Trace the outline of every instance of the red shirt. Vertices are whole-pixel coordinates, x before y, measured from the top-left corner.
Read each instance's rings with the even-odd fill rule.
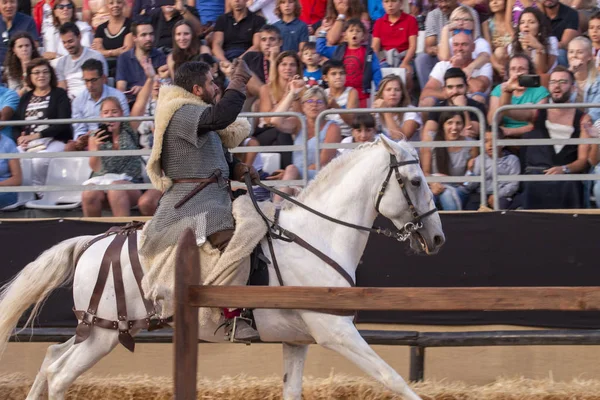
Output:
[[[347,76],[346,81],[346,86],[355,88],[358,91],[359,99],[365,99],[370,96],[364,92],[363,83],[363,77],[365,65],[366,51],[366,47],[362,45],[359,49],[353,49],[347,48],[344,57],[343,61],[346,71]]]
[[[373,30],[373,37],[376,37],[380,39],[382,49],[386,51],[395,48],[398,52],[402,52],[408,49],[409,45],[409,36],[418,36],[418,24],[416,18],[409,14],[402,12],[399,18],[396,22],[392,23],[388,20],[390,15],[386,14],[375,22]]]
[[[327,0],[300,0],[302,10],[299,19],[308,25],[312,25],[318,22],[324,18],[326,10]]]

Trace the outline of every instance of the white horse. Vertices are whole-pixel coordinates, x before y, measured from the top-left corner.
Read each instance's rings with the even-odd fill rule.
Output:
[[[411,400],[419,399],[402,378],[373,351],[363,339],[354,325],[353,318],[300,310],[254,310],[258,330],[263,341],[283,342],[284,372],[283,399],[301,399],[303,367],[309,343],[315,343],[340,353],[392,391]],[[390,153],[400,162],[417,160],[416,151],[407,142],[395,143],[383,138],[376,143],[367,144],[332,161],[300,195],[298,199],[308,206],[337,219],[370,228],[377,215],[376,206],[379,191],[390,169]],[[112,238],[101,240],[85,251],[75,266],[75,256],[92,237],[83,236],[64,241],[46,251],[26,267],[0,291],[0,356],[20,316],[33,304],[35,313],[52,290],[74,278],[73,289],[76,309],[86,310],[98,275],[101,258]],[[74,337],[64,343],[50,346],[27,399],[39,399],[47,390],[50,400],[64,399],[68,387],[82,374],[115,348],[119,342],[118,331],[94,327],[88,339],[76,345]],[[353,278],[368,239],[368,232],[363,232],[329,222],[296,206],[285,205],[280,214],[280,224],[302,238],[339,263]],[[380,213],[391,220],[399,230],[414,219],[415,212],[422,215],[434,208],[433,198],[418,163],[399,166],[399,177],[393,172],[378,207]],[[275,240],[274,246],[284,283],[291,286],[319,286],[338,287],[349,286],[344,278],[319,258],[297,245]],[[411,247],[415,252],[436,253],[445,241],[438,213],[433,212],[422,220],[423,226],[410,236]],[[129,319],[145,318],[146,314],[124,245],[121,261]],[[97,313],[99,318],[118,320],[113,279],[109,276]],[[215,335],[216,325],[210,323],[200,328],[199,338],[208,341],[223,341],[222,331]],[[271,263],[270,268],[270,286],[279,286]],[[405,183],[406,193],[396,181],[397,176]],[[261,244],[265,255],[270,255],[264,239]],[[411,200],[414,206],[412,210],[408,207]]]

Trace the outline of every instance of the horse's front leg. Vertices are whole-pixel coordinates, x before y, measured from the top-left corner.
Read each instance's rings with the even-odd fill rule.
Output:
[[[419,396],[413,391],[399,374],[392,368],[365,342],[352,322],[352,317],[342,317],[312,312],[303,312],[302,317],[317,344],[337,352],[351,361],[365,372],[386,386],[389,390],[401,395],[407,400],[422,400]]]
[[[308,345],[299,345],[288,343],[283,343],[283,357],[284,365],[283,388],[283,400],[302,400],[302,382],[304,366],[308,349]]]

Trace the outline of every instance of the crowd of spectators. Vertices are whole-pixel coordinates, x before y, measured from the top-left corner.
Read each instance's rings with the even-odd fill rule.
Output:
[[[485,124],[485,156],[481,158],[477,145],[420,149],[420,163],[426,175],[443,176],[487,175],[487,205],[492,206],[492,157],[496,152],[498,174],[567,174],[600,171],[598,145],[566,145],[493,148],[490,127],[499,106],[580,102],[600,104],[600,10],[595,3],[572,0],[393,0],[84,0],[82,5],[71,0],[0,0],[0,61],[3,85],[0,89],[0,120],[31,120],[31,125],[1,130],[0,149],[4,152],[42,152],[152,148],[153,122],[135,123],[48,125],[41,120],[60,118],[90,119],[99,117],[154,116],[160,86],[171,83],[176,70],[187,61],[203,61],[211,65],[211,73],[221,95],[226,89],[233,59],[244,58],[253,74],[248,84],[245,111],[276,112],[295,111],[306,115],[307,131],[302,130],[296,117],[253,118],[253,136],[244,145],[288,145],[308,141],[308,179],[315,177],[317,158],[322,167],[344,151],[327,149],[315,152],[316,141],[328,143],[369,142],[383,135],[393,140],[462,142],[480,139],[481,124]],[[599,108],[534,110],[525,108],[501,113],[499,138],[560,138],[599,137],[600,115]],[[594,199],[600,204],[600,182],[546,181],[542,182],[500,182],[498,195],[501,208],[584,208]],[[108,206],[114,215],[124,216],[137,206],[143,215],[152,215],[161,195],[157,191],[84,192],[81,203],[85,216],[97,216]],[[117,184],[142,181],[143,158],[137,157],[90,157],[93,174],[88,183]],[[478,209],[481,195],[479,183],[430,184],[438,206],[444,210]],[[302,179],[305,166],[302,152],[281,152],[281,169],[270,175],[260,171],[265,179]],[[316,117],[326,109],[399,108],[406,111],[330,115],[316,133]],[[0,160],[0,185],[20,185],[22,180],[19,162]],[[488,117],[481,122],[475,113],[462,111],[424,113],[409,109],[418,106],[472,106]],[[32,166],[33,184],[44,185],[50,159],[35,159]],[[261,157],[250,152],[243,157],[261,170]],[[0,208],[14,202],[16,194],[1,194]]]

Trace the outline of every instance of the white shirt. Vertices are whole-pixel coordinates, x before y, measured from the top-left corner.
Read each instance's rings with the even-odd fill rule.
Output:
[[[64,47],[60,38],[59,31],[54,25],[46,26],[43,35],[44,51],[56,53],[58,57],[63,56],[68,54]],[[81,45],[84,47],[91,47],[93,39],[93,33],[90,25],[83,21],[76,21],[76,24],[80,31],[81,35]]]
[[[108,67],[105,59],[101,53],[86,47],[84,47],[82,53],[79,58],[74,60],[71,55],[67,55],[60,58],[57,62],[56,69],[55,67],[58,82],[66,81],[67,85],[67,90],[70,98],[73,99],[83,92],[86,88],[81,68],[84,62],[90,59],[96,59],[102,62],[104,73],[108,77]]]
[[[547,53],[556,57],[555,62],[548,71],[548,74],[552,72],[558,63],[559,49],[559,43],[557,38],[553,36],[548,38]],[[531,52],[531,58],[535,64],[536,55],[536,51],[534,48]],[[508,45],[507,50],[510,56],[514,55],[512,50],[512,43]]]
[[[411,137],[408,141],[420,141],[420,128],[423,126],[422,119],[420,112],[404,112],[402,118],[402,124],[399,124],[398,114],[394,114],[393,117],[394,121],[400,125],[402,125],[406,122],[411,120],[417,122],[418,128]],[[393,140],[386,126],[384,126],[379,114],[375,114],[376,124],[381,132],[388,138]],[[411,104],[409,107],[413,107]]]
[[[451,63],[448,61],[439,61],[434,67],[430,75],[431,78],[435,79],[444,85],[444,76],[447,70],[452,67]],[[490,83],[485,93],[488,94],[491,90],[491,83],[493,79],[493,69],[491,63],[485,63],[481,68],[473,70],[472,77],[475,78],[482,76],[488,78]]]
[[[275,15],[275,10],[276,0],[254,0],[253,4],[247,8],[252,12],[256,12],[260,11],[265,18],[268,24],[272,24],[280,19],[280,18]]]

